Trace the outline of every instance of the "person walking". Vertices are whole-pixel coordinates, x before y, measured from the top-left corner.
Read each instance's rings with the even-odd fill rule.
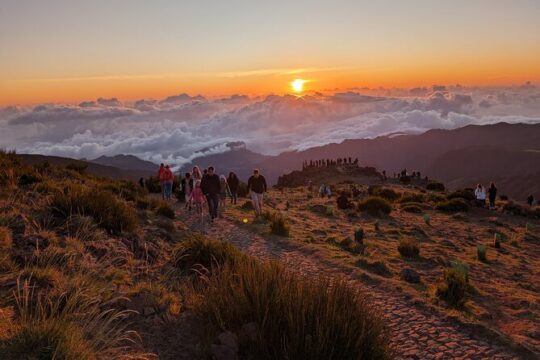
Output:
[[[172,190],[174,179],[174,175],[171,170],[169,166],[170,165],[166,165],[163,174],[163,180],[165,192],[164,193],[164,199],[169,200],[171,199],[172,195]]]
[[[475,195],[477,204],[482,207],[485,207],[486,201],[486,192],[482,185],[480,184],[478,184],[475,190]]]
[[[237,176],[234,172],[230,172],[228,177],[227,179],[227,183],[229,187],[231,194],[231,204],[232,204],[236,205],[237,201],[239,182],[239,180]]]
[[[202,190],[201,189],[201,180],[196,180],[194,184],[194,186],[190,194],[188,201],[191,205],[192,203],[197,215],[201,217],[201,224],[203,221],[203,209],[204,195]]]
[[[251,196],[253,205],[257,216],[262,216],[263,200],[263,195],[267,190],[267,184],[265,178],[260,174],[258,169],[254,169],[253,174],[248,181],[248,192]]]
[[[227,182],[225,175],[221,175],[220,178],[220,183],[219,204],[219,216],[222,217],[225,210],[226,203],[226,199],[227,197],[231,197],[232,199],[230,188]]]
[[[165,167],[164,163],[161,163],[160,166],[158,173],[158,178],[160,185],[162,195],[162,199],[165,199],[165,190],[166,192],[164,180]]]
[[[188,172],[187,172],[181,182],[181,190],[184,196],[185,202],[186,202],[185,207],[188,211],[189,212],[191,212],[191,203],[189,200],[191,197],[191,193],[193,189],[194,185],[193,180],[190,173]]]
[[[193,181],[202,180],[202,174],[200,168],[198,166],[194,166],[192,170],[192,175]]]
[[[207,172],[203,177],[201,181],[201,189],[206,197],[208,204],[211,223],[217,217],[217,213],[219,204],[220,182],[219,176],[214,173],[214,166],[209,166]]]
[[[495,208],[495,204],[497,192],[497,189],[494,183],[492,181],[488,190],[489,201],[489,205],[490,209],[494,209]]]

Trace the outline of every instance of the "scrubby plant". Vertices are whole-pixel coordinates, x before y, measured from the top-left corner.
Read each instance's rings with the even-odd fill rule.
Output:
[[[486,253],[487,253],[487,249],[485,245],[477,245],[477,259],[483,262],[487,262],[487,258]]]
[[[454,191],[446,196],[448,200],[459,198],[459,199],[463,199],[469,201],[475,200],[476,198],[475,194],[473,189],[467,188],[469,189],[462,189]]]
[[[390,214],[392,210],[392,207],[388,201],[382,198],[374,196],[372,196],[358,203],[358,210],[367,213],[372,216],[381,216]]]
[[[403,211],[411,213],[418,213],[416,214],[422,213],[423,210],[422,209],[420,204],[412,203],[403,203],[402,205],[401,203],[400,209]]]
[[[326,206],[325,212],[326,216],[330,216],[330,217],[334,215],[334,210],[332,206]]]
[[[39,182],[43,179],[36,173],[37,174],[30,173],[26,173],[21,175],[18,179],[18,185],[21,186],[25,186],[34,184]]]
[[[411,239],[401,239],[399,242],[398,246],[398,250],[401,256],[405,257],[406,258],[414,258],[419,256],[420,252],[419,246],[418,246],[417,242]]]
[[[173,209],[167,204],[166,203],[162,203],[161,205],[157,207],[156,212],[156,214],[170,219],[174,219],[175,215],[175,213]]]
[[[242,349],[248,358],[267,359],[389,359],[390,354],[383,326],[376,311],[369,303],[359,289],[349,286],[345,281],[305,276],[286,271],[278,263],[259,263],[250,260],[241,262],[235,267],[226,267],[210,279],[202,295],[202,304],[195,310],[218,332],[222,329],[240,329],[244,324],[253,323],[257,325],[257,333],[252,342]]]
[[[63,191],[56,194],[52,197],[50,202],[49,207],[53,215],[67,220],[70,216],[77,215],[91,216],[98,225],[113,234],[119,234],[125,231],[130,232],[136,228],[137,224],[136,214],[133,208],[109,192],[101,190],[96,191],[92,189],[81,186],[72,185]]]
[[[357,228],[354,233],[354,239],[356,243],[363,243],[363,241],[365,234],[364,230],[361,228]]]
[[[406,192],[408,193],[403,193],[401,197],[397,201],[402,204],[407,203],[421,203],[425,201],[425,197],[424,194],[420,193]]]
[[[188,238],[180,242],[173,248],[170,262],[172,275],[180,275],[201,270],[201,268],[211,271],[215,268],[224,266],[226,264],[234,264],[243,256],[231,243],[222,241],[212,240],[201,235],[191,234]]]
[[[430,182],[426,185],[426,189],[428,190],[435,191],[444,191],[445,189],[445,187],[443,183],[437,182]]]
[[[368,189],[369,194],[373,196],[377,196],[385,199],[391,202],[392,202],[400,198],[401,194],[390,188],[380,187],[374,187],[371,191],[370,193]]]
[[[77,238],[83,242],[87,242],[96,240],[99,236],[98,229],[92,217],[89,216],[73,215],[66,220],[64,225],[66,230],[67,234],[71,237]]]
[[[270,229],[271,233],[277,235],[286,237],[289,236],[290,227],[285,216],[279,212],[265,213],[265,217],[270,223]]]
[[[496,248],[501,248],[501,244],[502,238],[500,234],[495,232],[493,242],[493,246]]]
[[[438,203],[436,206],[436,209],[441,211],[450,213],[461,212],[465,212],[469,210],[469,205],[463,199],[457,198],[455,198],[450,200]]]
[[[126,329],[127,324],[123,320],[128,313],[109,310],[103,310],[98,299],[87,296],[82,290],[66,293],[53,297],[34,292],[28,283],[19,283],[15,296],[20,322],[11,334],[0,343],[0,353],[7,359],[74,359],[89,360],[99,358],[115,358],[125,353],[136,339],[135,333]]]
[[[450,264],[451,268],[456,269],[458,272],[463,273],[468,284],[469,278],[469,265],[466,263],[459,261],[450,261]]]
[[[424,214],[423,217],[423,219],[426,225],[431,226],[431,219],[430,215],[426,214]]]
[[[244,210],[249,211],[254,209],[252,202],[250,200],[246,200],[241,206],[241,209]]]
[[[502,210],[515,216],[528,216],[530,213],[530,209],[515,202],[511,201],[509,201],[503,205]]]
[[[469,287],[468,280],[468,272],[464,271],[462,267],[453,266],[444,270],[443,279],[437,286],[436,291],[436,295],[447,302],[450,306],[460,307],[464,304],[466,293]]]
[[[6,251],[10,248],[11,248],[12,242],[12,235],[11,231],[8,227],[4,226],[0,226],[0,248],[1,252]]]
[[[378,232],[380,231],[380,225],[379,221],[375,221],[374,224],[374,230]]]

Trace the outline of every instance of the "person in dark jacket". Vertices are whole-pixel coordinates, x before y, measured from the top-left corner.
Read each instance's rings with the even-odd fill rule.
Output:
[[[219,204],[219,196],[221,188],[220,183],[220,179],[218,175],[214,173],[214,166],[209,166],[207,172],[203,177],[201,183],[201,189],[207,199],[211,222],[217,217],[218,208]]]
[[[494,209],[495,208],[495,204],[497,192],[497,189],[494,183],[492,182],[488,190],[489,204],[490,209]]]
[[[337,205],[338,209],[344,210],[352,208],[352,204],[349,200],[345,191],[342,191],[340,195],[337,198]]]
[[[262,216],[263,199],[263,195],[267,190],[267,184],[265,178],[260,174],[258,169],[255,169],[252,176],[248,179],[248,192],[251,196],[254,208],[257,216]]]
[[[231,203],[236,205],[237,201],[237,197],[239,184],[239,180],[237,176],[234,172],[230,172],[227,181],[231,194]]]

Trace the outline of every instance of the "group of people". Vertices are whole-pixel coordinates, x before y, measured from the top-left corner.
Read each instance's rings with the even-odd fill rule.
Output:
[[[478,184],[475,190],[475,195],[477,203],[481,206],[484,207],[486,206],[486,198],[490,199],[489,200],[489,209],[493,209],[495,208],[495,204],[497,193],[497,189],[494,183],[492,182],[486,192],[485,188],[480,184]]]
[[[201,171],[198,166],[194,166],[191,172],[185,173],[180,182],[180,190],[181,196],[185,201],[185,209],[190,212],[194,209],[203,219],[203,208],[206,203],[211,222],[224,212],[228,197],[232,205],[237,203],[240,181],[237,175],[231,171],[228,176],[216,174],[214,166],[210,166]],[[255,211],[257,216],[262,216],[263,200],[263,195],[267,190],[267,184],[265,178],[260,173],[258,169],[254,169],[253,174],[248,180],[247,191],[251,197]],[[158,174],[162,192],[163,199],[168,200],[172,198],[172,187],[174,179],[174,175],[168,165],[161,164]]]

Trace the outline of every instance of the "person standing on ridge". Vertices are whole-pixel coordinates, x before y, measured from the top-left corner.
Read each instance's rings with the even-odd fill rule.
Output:
[[[475,190],[475,195],[477,203],[482,207],[485,207],[486,198],[486,194],[485,190],[481,184],[478,184]]]
[[[210,218],[211,222],[217,217],[217,213],[219,204],[220,184],[220,179],[218,175],[214,173],[214,166],[209,166],[207,172],[203,177],[201,181],[201,189],[205,196],[207,200],[209,209]]]
[[[492,182],[488,190],[489,200],[489,205],[490,209],[494,209],[495,207],[496,196],[497,194],[497,189],[494,183]]]
[[[263,200],[263,195],[267,190],[267,184],[265,178],[260,174],[258,169],[254,169],[253,174],[248,181],[248,192],[251,196],[252,202],[257,216],[262,216]]]
[[[231,194],[231,204],[232,204],[236,205],[237,201],[239,182],[239,180],[237,176],[234,172],[230,172],[228,177],[227,180]]]
[[[168,200],[170,200],[172,196],[172,190],[174,179],[174,175],[172,171],[169,166],[170,165],[166,165],[163,174],[163,185],[165,190],[164,194],[164,198]]]
[[[181,182],[181,186],[182,192],[184,195],[185,203],[186,201],[185,208],[189,211],[187,212],[191,212],[191,204],[190,200],[191,196],[191,193],[194,187],[194,181],[189,172],[187,172]]]
[[[220,178],[220,184],[219,205],[219,216],[223,218],[223,213],[225,212],[226,200],[227,197],[232,197],[229,185],[228,184],[225,175],[221,175]]]

